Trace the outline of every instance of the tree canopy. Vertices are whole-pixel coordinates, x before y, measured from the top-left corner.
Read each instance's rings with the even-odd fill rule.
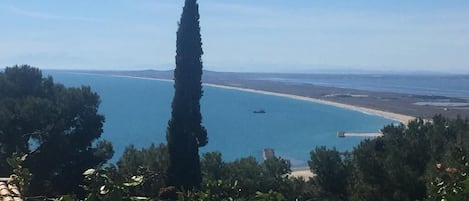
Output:
[[[364,140],[351,152],[340,153],[334,148],[318,147],[311,152],[310,168],[317,175],[308,181],[289,176],[291,169],[289,161],[279,158],[271,158],[261,163],[252,157],[242,158],[229,162],[223,161],[221,152],[210,152],[202,155],[201,166],[203,181],[199,189],[176,189],[163,182],[164,168],[168,162],[164,144],[157,147],[153,146],[139,150],[130,145],[119,162],[117,170],[111,168],[94,172],[87,185],[89,194],[100,200],[112,200],[118,195],[124,200],[199,200],[203,201],[218,200],[224,201],[235,200],[241,201],[250,200],[294,200],[359,201],[365,200],[382,201],[432,201],[436,200],[455,201],[466,201],[469,196],[469,121],[461,119],[450,120],[437,115],[432,121],[417,119],[406,125],[390,125],[383,128],[384,137]],[[157,187],[163,187],[156,196]]]
[[[444,200],[465,200],[469,194],[469,121],[462,119],[447,119],[437,114],[432,120],[417,119],[406,125],[389,125],[382,129],[384,136],[379,138],[364,140],[356,147],[348,158],[341,157],[337,151],[324,148],[317,148],[312,153],[311,168],[318,176],[313,179],[320,191],[320,197],[325,200],[346,200],[355,201],[364,200],[387,201]]]
[[[68,88],[54,82],[52,77],[43,78],[42,73],[39,69],[24,65],[5,68],[4,72],[0,72],[0,175],[5,176],[11,174],[11,167],[6,163],[6,159],[16,153],[28,154],[23,165],[33,174],[29,194],[56,195],[71,193],[79,193],[83,191],[79,186],[83,180],[82,172],[88,168],[100,165],[112,157],[113,153],[112,145],[108,142],[101,141],[94,145],[97,139],[101,136],[105,116],[98,114],[98,108],[100,101],[99,96],[91,91],[90,87]]]
[[[172,104],[172,115],[168,124],[167,137],[169,155],[168,184],[181,188],[189,189],[200,186],[202,180],[200,166],[200,162],[198,148],[206,145],[208,141],[206,128],[201,125],[202,121],[202,117],[200,111],[200,100],[202,96],[202,87],[201,83],[202,69],[202,62],[201,57],[203,53],[200,31],[198,5],[196,0],[186,0],[177,33],[176,68],[174,72],[174,82],[175,93]]]

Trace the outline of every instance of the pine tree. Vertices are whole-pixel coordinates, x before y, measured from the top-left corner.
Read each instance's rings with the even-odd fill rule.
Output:
[[[202,68],[202,62],[201,57],[203,53],[202,46],[199,22],[198,4],[196,0],[186,0],[177,33],[176,68],[174,72],[174,82],[175,93],[172,104],[172,116],[169,122],[166,136],[168,143],[169,158],[168,179],[167,184],[188,190],[200,186],[201,180],[201,174],[198,148],[206,145],[208,141],[206,129],[201,125],[202,121],[202,117],[200,111],[200,99],[203,93],[201,84]]]
[[[92,167],[97,167],[112,158],[113,152],[112,144],[105,141],[98,141],[103,131],[104,116],[97,113],[100,102],[99,95],[92,91],[90,87],[83,86],[79,88],[68,88],[61,84],[55,83],[52,77],[44,77],[39,69],[26,65],[6,67],[0,74],[0,175],[10,175],[12,170],[7,160],[15,153],[27,155],[22,166],[32,172],[31,183],[28,192],[22,192],[27,195],[42,195],[55,197],[59,195],[72,194],[81,196],[83,192],[81,185],[83,181],[83,172]]]

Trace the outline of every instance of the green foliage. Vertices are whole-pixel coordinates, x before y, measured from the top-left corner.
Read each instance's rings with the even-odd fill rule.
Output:
[[[62,201],[77,201],[78,199],[70,195],[64,195],[62,196],[61,196],[59,200]]]
[[[301,178],[290,178],[284,182],[283,187],[281,190],[278,190],[281,194],[285,196],[287,200],[309,201],[312,200],[325,200],[325,198],[320,196],[319,193],[318,187],[311,181],[308,182]]]
[[[101,140],[96,143],[95,148],[93,148],[94,152],[93,153],[94,157],[99,158],[97,159],[102,159],[102,163],[112,158],[114,154],[114,151],[113,146],[111,142],[105,140]]]
[[[262,186],[263,170],[261,165],[257,162],[255,158],[251,157],[247,157],[249,158],[244,158],[236,160],[233,162],[226,164],[226,171],[228,171],[224,174],[228,176],[224,180],[233,181],[238,181],[239,186],[243,187],[241,193],[245,196],[256,194],[254,193],[258,191],[262,191],[261,188],[265,188],[267,186]]]
[[[199,193],[200,198],[203,200],[212,200],[227,201],[238,200],[242,199],[241,194],[241,187],[239,186],[237,181],[231,182],[220,180],[210,180],[205,183],[205,184],[202,189],[204,190]]]
[[[432,168],[429,172],[429,176],[430,182],[428,186],[429,192],[428,197],[432,199],[451,201],[462,201],[466,200],[469,196],[469,154],[467,146],[454,146],[449,152],[449,154],[445,154],[445,159],[443,163],[437,163],[436,168]],[[462,144],[456,143],[460,145]]]
[[[283,158],[273,157],[275,158],[270,158],[264,161],[262,165],[266,176],[269,177],[273,178],[277,180],[282,180],[285,176],[287,174],[291,173],[291,164],[289,160],[281,159]]]
[[[91,169],[86,170],[83,174],[85,177],[86,183],[83,188],[88,192],[88,194],[84,201],[137,201],[135,200],[148,201],[152,199],[150,197],[138,196],[133,193],[135,188],[139,187],[144,182],[144,176],[140,175],[132,176],[123,180],[116,178],[115,169],[111,167],[110,168],[97,170]]]
[[[337,150],[318,147],[311,152],[310,168],[318,175],[307,182],[301,179],[287,177],[291,170],[289,161],[279,158],[272,158],[260,163],[253,157],[242,158],[231,162],[224,162],[220,152],[203,153],[201,165],[204,178],[203,183],[197,190],[191,189],[177,192],[175,187],[161,188],[167,190],[166,200],[228,201],[263,200],[310,200],[343,201],[351,200],[398,201],[434,200],[465,201],[469,195],[469,151],[469,122],[461,119],[449,120],[436,116],[431,122],[418,119],[409,123],[408,126],[388,126],[383,129],[384,137],[365,140],[349,154],[340,154]],[[140,168],[149,165],[159,167],[164,158],[164,145],[160,145],[160,149],[155,148],[138,150],[133,147],[129,147],[119,163],[120,170],[108,171],[105,175],[113,175],[109,181],[96,179],[93,193],[105,189],[106,195],[94,193],[94,197],[114,195],[107,193],[117,189],[121,196],[129,200],[131,196],[154,197],[151,191],[139,191],[145,183],[146,174],[141,174]],[[128,182],[134,175],[143,176],[136,182]],[[155,168],[160,171],[165,168]],[[160,180],[165,177],[155,177]],[[123,177],[118,175],[128,175]]]
[[[406,129],[403,125],[397,126],[388,126],[383,129],[384,137],[372,140],[368,140],[361,143],[353,152],[354,168],[353,174],[355,179],[353,188],[359,190],[352,192],[352,200],[368,199],[375,200],[420,200],[424,199],[426,194],[425,183],[423,176],[430,158],[429,151],[428,141],[425,136],[426,128],[424,122],[419,120],[410,123]]]
[[[118,171],[117,169],[119,175],[124,178],[128,178],[137,175],[142,175],[144,179],[143,178],[142,184],[135,188],[135,192],[137,195],[154,197],[158,197],[158,189],[165,187],[166,174],[168,163],[168,151],[166,145],[161,144],[157,147],[153,144],[149,147],[138,150],[132,145],[126,148],[122,156],[117,163]]]
[[[219,180],[225,178],[226,174],[224,170],[225,166],[225,164],[222,159],[222,154],[219,152],[210,152],[202,154],[201,165],[203,178],[207,180]]]
[[[287,174],[291,172],[290,162],[280,158],[272,158],[267,160],[262,163],[258,163],[256,159],[252,157],[243,158],[227,163],[223,162],[219,152],[213,152],[209,153],[205,153],[201,161],[202,169],[204,173],[204,184],[201,189],[209,195],[220,198],[247,199],[254,199],[256,192],[264,192],[275,191],[283,194],[292,199],[296,199],[301,194],[307,191],[303,188],[295,188],[290,185],[293,181],[288,178]],[[225,194],[220,193],[220,187]],[[296,183],[301,183],[297,179]]]
[[[26,65],[7,68],[0,76],[0,174],[6,175],[10,174],[12,170],[5,161],[14,153],[27,153],[28,156],[22,165],[32,173],[31,184],[28,194],[35,195],[57,195],[73,193],[80,194],[82,189],[78,186],[82,183],[82,172],[88,168],[100,165],[109,159],[114,154],[110,143],[103,142],[96,144],[99,146],[93,146],[93,142],[101,136],[104,119],[102,115],[96,114],[100,103],[99,96],[88,87],[72,88],[67,88],[60,84],[55,84],[51,77],[43,78],[40,70]]]
[[[269,192],[265,193],[260,192],[256,192],[255,200],[258,201],[284,201],[286,200],[284,196],[281,194],[277,192],[270,190]]]
[[[168,184],[181,188],[188,189],[200,187],[202,179],[200,167],[198,148],[206,145],[208,141],[206,129],[201,125],[202,121],[202,117],[200,111],[200,100],[202,96],[202,87],[201,83],[202,69],[202,61],[201,57],[203,53],[200,31],[198,5],[196,0],[186,0],[177,33],[176,68],[174,72],[174,82],[175,93],[172,104],[172,116],[169,122],[166,137],[167,137],[169,154]]]
[[[282,201],[287,200],[282,194],[273,190],[269,190],[264,193],[260,191],[256,191],[252,192],[251,191],[247,194],[242,190],[244,189],[238,181],[216,180],[206,180],[205,184],[201,188],[199,191],[183,191],[178,193],[178,200],[182,200],[215,201],[238,201],[253,200]]]
[[[283,201],[287,200],[282,194],[271,190],[265,193],[261,192],[257,192],[249,197],[241,196],[239,192],[240,190],[236,183],[232,184],[226,183],[222,181],[214,181],[209,184],[211,186],[206,189],[202,191],[192,191],[178,192],[178,196],[177,201],[195,201],[193,200],[201,201],[244,201],[248,200],[265,201]]]
[[[308,163],[312,172],[318,175],[312,179],[320,189],[322,194],[321,197],[327,197],[331,199],[344,200],[348,197],[347,192],[349,173],[349,167],[347,165],[346,161],[343,160],[338,151],[334,148],[330,150],[323,146],[317,148],[311,152],[311,159]]]
[[[342,157],[335,149],[329,150],[323,147],[316,148],[311,154],[310,168],[317,174],[313,181],[318,191],[310,191],[309,198],[320,200],[346,200],[359,201],[364,200],[387,201],[444,200],[467,200],[468,195],[466,185],[468,171],[469,141],[469,125],[468,120],[457,119],[449,120],[440,116],[435,116],[430,122],[419,119],[410,122],[407,126],[401,125],[397,126],[391,125],[382,129],[384,136],[379,138],[365,140],[356,147],[350,157]]]
[[[11,182],[15,184],[19,189],[19,190],[22,194],[26,194],[28,190],[30,184],[31,176],[32,176],[28,169],[23,167],[23,163],[26,159],[27,155],[25,154],[20,154],[14,153],[11,157],[7,159],[7,163],[13,168],[13,173],[10,177]]]
[[[203,201],[205,200],[202,194],[194,191],[182,191],[177,193],[177,201]]]
[[[440,200],[449,192],[460,192],[461,190],[455,190],[463,179],[456,179],[455,174],[449,174],[444,170],[438,170],[437,165],[442,165],[450,171],[459,171],[464,169],[458,160],[464,158],[468,155],[468,127],[467,120],[458,119],[454,120],[449,120],[439,116],[435,116],[432,121],[426,121],[419,119],[410,122],[407,127],[403,126],[388,126],[383,129],[384,137],[362,142],[353,152],[353,178],[350,182],[352,183],[351,200],[422,200],[426,199],[435,200]]]

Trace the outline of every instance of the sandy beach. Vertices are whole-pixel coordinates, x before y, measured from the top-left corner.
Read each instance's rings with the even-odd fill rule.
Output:
[[[303,167],[299,168],[292,168],[292,172],[289,174],[288,175],[289,177],[298,178],[302,178],[307,181],[311,178],[316,176],[315,174],[310,171],[309,167]]]
[[[291,98],[319,103],[379,116],[405,123],[415,118],[432,119],[434,115],[439,114],[449,118],[465,117],[469,118],[469,107],[458,106],[457,104],[469,105],[469,98],[448,97],[444,96],[437,96],[430,94],[425,95],[400,93],[381,91],[373,91],[348,88],[342,88],[304,83],[292,83],[281,81],[283,79],[308,78],[313,75],[305,74],[287,74],[265,73],[245,73],[204,71],[202,81],[207,86],[217,87]],[[66,71],[70,73],[80,73],[100,75],[126,77],[157,80],[171,82],[174,75],[172,70],[163,71],[151,70],[139,70],[135,71]],[[432,104],[418,104],[421,103],[434,103],[432,102],[444,101],[444,105]]]
[[[267,95],[283,97],[299,100],[306,101],[333,106],[360,112],[367,114],[380,116],[385,118],[390,119],[401,122],[401,123],[406,124],[411,120],[416,118],[411,116],[384,111],[368,108],[362,107],[341,103],[331,101],[308,97],[289,94],[282,93],[272,92],[261,90],[251,89],[240,87],[228,86],[224,85],[207,83],[203,83],[203,86],[215,87],[220,88],[231,90],[235,90],[253,93],[257,93]],[[132,78],[139,79],[153,80],[169,82],[173,82],[173,80],[167,79],[153,78],[132,76],[122,75],[111,75],[114,77]]]
[[[401,123],[406,124],[411,120],[416,118],[411,116],[406,115],[389,112],[368,108],[351,105],[314,98],[282,93],[272,92],[245,88],[213,84],[204,83],[204,86],[218,87],[219,88],[235,90],[262,94],[289,98],[317,103],[343,108],[360,112],[367,114],[375,115],[390,119],[401,122]]]

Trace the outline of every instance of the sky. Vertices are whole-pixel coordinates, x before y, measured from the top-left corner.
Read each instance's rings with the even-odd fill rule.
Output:
[[[217,71],[264,72],[380,71],[469,73],[469,1],[463,0],[277,0],[199,0],[205,69]],[[37,0],[0,0],[0,68],[17,64],[27,64],[45,69],[71,69],[136,70],[145,69],[168,70],[174,68],[176,32],[184,0]]]

